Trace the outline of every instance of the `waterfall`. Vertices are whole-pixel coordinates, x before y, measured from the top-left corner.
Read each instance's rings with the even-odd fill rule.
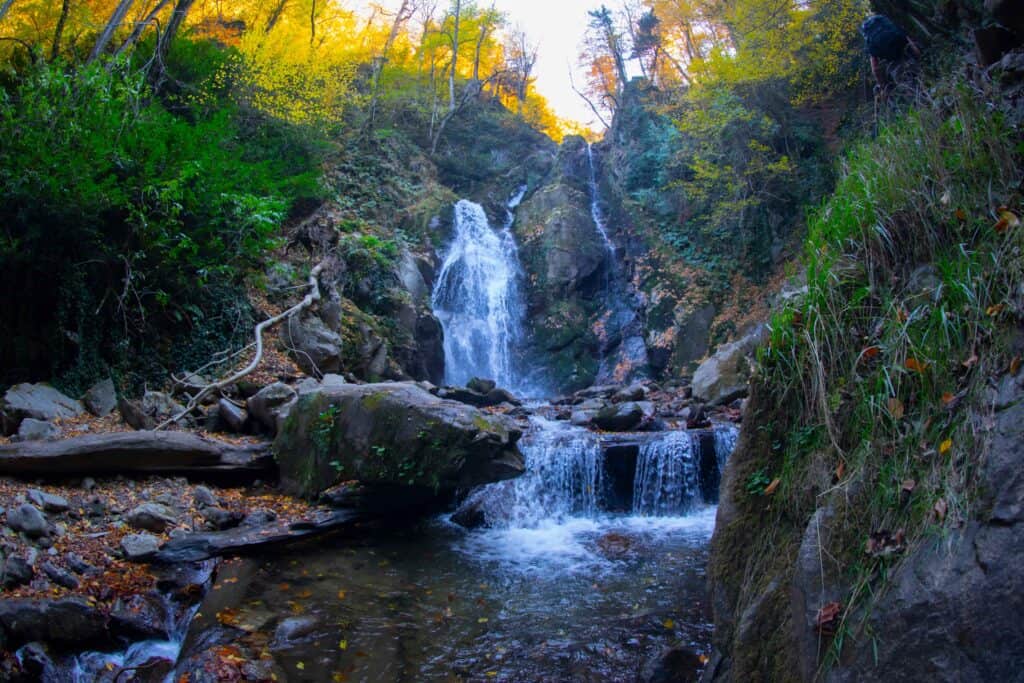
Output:
[[[463,199],[455,205],[454,237],[445,254],[432,296],[433,309],[443,328],[446,372],[445,382],[454,385],[463,385],[474,376],[488,378],[509,389],[519,389],[513,354],[522,338],[523,299],[519,283],[520,271],[517,248],[511,230],[513,216],[512,210],[524,195],[521,190],[509,203],[507,224],[499,231],[492,229],[483,208],[478,204]]]
[[[643,331],[634,306],[630,304],[627,294],[629,287],[618,266],[615,247],[608,233],[607,219],[602,209],[596,164],[592,147],[588,142],[586,149],[589,175],[588,180],[591,204],[591,214],[594,225],[603,242],[606,252],[606,260],[604,286],[605,314],[598,328],[598,335],[601,345],[601,354],[596,383],[620,383],[642,374],[648,361],[646,344],[643,337]]]
[[[604,474],[603,452],[597,435],[584,429],[534,417],[529,433],[518,443],[526,461],[527,472],[518,478],[481,487],[473,491],[464,504],[478,507],[493,526],[532,527],[544,521],[562,519],[574,515],[591,517],[598,513]]]
[[[689,432],[680,431],[669,433],[642,446],[637,462],[634,484],[633,511],[638,514],[649,515],[683,514],[693,508],[700,501],[700,484],[697,458],[699,446]]]

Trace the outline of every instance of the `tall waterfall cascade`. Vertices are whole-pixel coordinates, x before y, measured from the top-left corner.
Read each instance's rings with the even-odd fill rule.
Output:
[[[463,385],[475,376],[493,379],[501,386],[514,390],[521,388],[514,354],[523,337],[523,319],[525,308],[521,285],[521,271],[516,244],[512,232],[513,210],[522,198],[525,190],[521,190],[509,201],[507,222],[500,230],[492,228],[482,206],[463,199],[455,205],[453,239],[443,256],[443,261],[432,295],[433,310],[444,330],[445,382],[454,385]]]

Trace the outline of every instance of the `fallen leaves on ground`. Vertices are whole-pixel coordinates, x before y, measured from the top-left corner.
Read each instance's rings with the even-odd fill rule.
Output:
[[[834,601],[825,604],[818,610],[815,621],[815,626],[818,631],[824,635],[834,635],[840,622],[842,610],[842,605],[838,602]]]
[[[905,532],[901,529],[894,534],[884,530],[873,533],[869,536],[866,545],[866,553],[870,556],[876,558],[886,558],[902,552],[905,548]]]

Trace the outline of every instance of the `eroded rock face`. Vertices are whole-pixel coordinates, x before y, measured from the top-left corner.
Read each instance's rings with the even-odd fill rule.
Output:
[[[467,405],[437,398],[413,383],[326,386],[301,396],[273,445],[286,491],[311,498],[339,481],[356,479],[368,484],[398,485],[431,490],[438,494],[517,476],[524,471],[524,461],[515,444],[522,433],[508,417],[487,415]]]

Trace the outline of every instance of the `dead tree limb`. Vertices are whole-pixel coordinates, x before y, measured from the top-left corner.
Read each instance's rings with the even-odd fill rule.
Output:
[[[327,265],[325,260],[312,269],[307,283],[310,289],[309,293],[297,304],[279,314],[265,320],[256,325],[254,332],[256,349],[254,357],[245,367],[226,378],[203,386],[196,394],[191,397],[184,410],[168,419],[154,429],[161,430],[174,423],[178,422],[195,409],[205,397],[238,381],[254,371],[262,360],[264,350],[263,333],[266,329],[305,310],[321,299],[318,277]]]

